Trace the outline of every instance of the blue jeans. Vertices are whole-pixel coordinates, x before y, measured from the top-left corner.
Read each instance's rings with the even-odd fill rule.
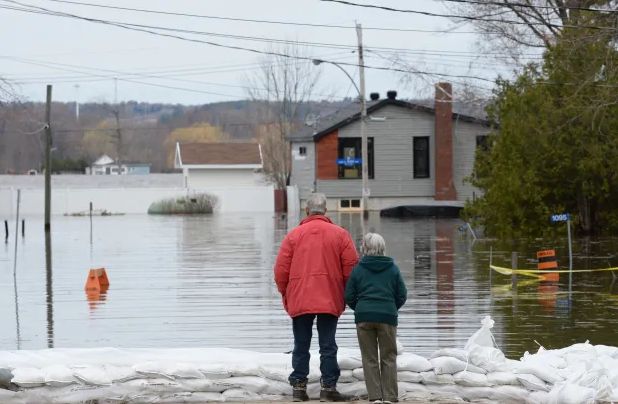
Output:
[[[292,366],[294,370],[290,375],[288,381],[293,385],[301,383],[306,383],[309,370],[310,355],[309,351],[311,343],[313,323],[317,315],[317,326],[320,350],[320,369],[322,377],[321,381],[323,386],[328,387],[335,387],[340,375],[340,371],[337,360],[337,352],[338,348],[335,339],[338,317],[328,314],[306,314],[293,318],[294,348],[292,358]]]

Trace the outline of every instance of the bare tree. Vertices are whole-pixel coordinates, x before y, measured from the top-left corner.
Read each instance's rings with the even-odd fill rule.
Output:
[[[315,66],[308,60],[300,58],[308,57],[305,49],[296,44],[287,44],[279,47],[269,48],[270,55],[265,56],[261,61],[261,69],[247,79],[251,86],[247,91],[252,100],[263,101],[265,108],[262,109],[261,126],[257,128],[258,137],[262,145],[262,152],[264,160],[264,169],[266,174],[278,189],[284,189],[288,183],[291,167],[289,144],[287,140],[288,135],[300,126],[302,122],[304,107],[313,95],[319,80],[321,70]]]
[[[505,51],[519,62],[523,50],[534,48],[550,48],[555,45],[564,29],[570,27],[591,28],[600,32],[612,30],[616,33],[618,18],[618,1],[614,0],[475,0],[463,4],[448,0],[444,0],[445,4],[459,15],[464,16],[468,21],[472,20],[474,25],[483,36],[484,41],[494,49]]]

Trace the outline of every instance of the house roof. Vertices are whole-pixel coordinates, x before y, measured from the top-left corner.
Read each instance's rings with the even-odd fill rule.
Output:
[[[315,127],[311,126],[305,126],[298,131],[288,136],[288,140],[293,141],[307,141],[320,139],[320,137],[360,119],[360,103],[351,103],[339,109],[332,114],[321,118]],[[428,106],[396,99],[384,98],[384,99],[373,101],[367,101],[366,106],[368,115],[388,105],[393,105],[413,110],[426,112],[431,114],[435,114],[435,108]],[[485,126],[489,126],[491,124],[485,119],[454,112],[453,119],[469,122],[478,123]]]
[[[180,156],[180,160],[183,166],[190,165],[261,165],[262,163],[260,148],[259,144],[255,143],[187,143],[180,144],[178,149]]]

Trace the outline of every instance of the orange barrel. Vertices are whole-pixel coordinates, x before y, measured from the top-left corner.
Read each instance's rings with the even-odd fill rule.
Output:
[[[557,270],[558,268],[558,264],[555,255],[555,250],[543,250],[537,252],[537,257],[538,261],[537,268],[540,271],[548,271],[547,273],[542,275],[545,281],[550,281],[555,282],[559,281],[559,273],[555,272],[551,272],[552,269]]]

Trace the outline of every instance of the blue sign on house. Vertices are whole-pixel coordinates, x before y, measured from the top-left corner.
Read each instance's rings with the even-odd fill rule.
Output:
[[[336,160],[338,165],[343,165],[349,167],[351,167],[355,165],[361,164],[362,160],[363,159],[357,158],[341,158]]]

